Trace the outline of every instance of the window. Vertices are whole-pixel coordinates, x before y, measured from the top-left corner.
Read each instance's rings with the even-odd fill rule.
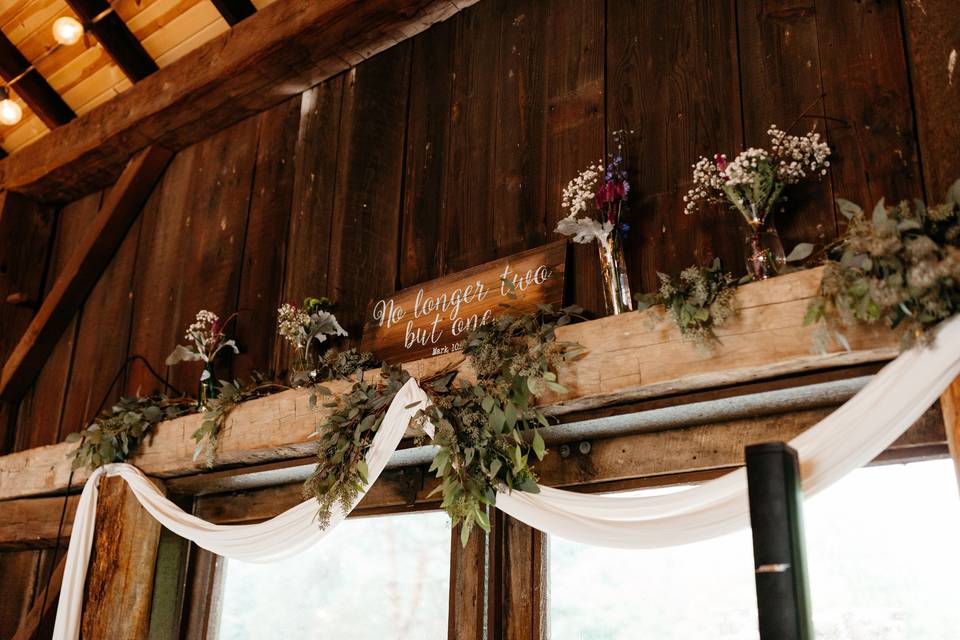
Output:
[[[934,640],[955,638],[960,625],[960,607],[956,606],[955,578],[960,574],[960,506],[952,461],[942,460],[905,465],[877,466],[859,470],[805,503],[805,530],[813,613],[818,640]],[[648,551],[625,551],[590,547],[555,538],[550,540],[550,637],[554,640],[634,640],[638,638],[737,640],[758,637],[751,536],[748,531],[688,546]]]
[[[287,640],[325,638],[416,640],[446,640],[447,634],[451,534],[448,517],[440,511],[382,517],[349,519],[334,530],[321,542],[302,554],[271,564],[255,564],[233,561],[226,562],[218,638],[225,640],[280,638]]]

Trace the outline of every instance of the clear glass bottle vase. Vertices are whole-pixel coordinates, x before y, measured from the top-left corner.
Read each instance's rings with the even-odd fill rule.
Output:
[[[608,315],[616,315],[633,310],[633,302],[627,272],[622,240],[619,233],[615,230],[609,234],[605,241],[598,241],[598,245],[601,271],[604,288],[604,298]]]
[[[779,271],[786,263],[786,258],[783,246],[771,216],[759,216],[755,221],[748,221],[745,237],[745,262],[749,275],[755,280],[763,280],[778,275]]]

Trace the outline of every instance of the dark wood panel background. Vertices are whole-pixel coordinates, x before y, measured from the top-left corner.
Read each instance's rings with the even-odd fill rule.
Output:
[[[743,239],[735,216],[719,209],[685,217],[682,202],[696,157],[765,142],[770,123],[788,126],[805,113],[797,128],[818,127],[836,151],[829,178],[791,193],[792,216],[779,222],[787,243],[828,240],[838,232],[835,195],[871,206],[878,198],[939,197],[960,173],[959,69],[948,70],[950,52],[960,47],[960,9],[953,0],[607,0],[485,0],[451,19],[276,107],[178,153],[117,255],[19,407],[0,407],[0,442],[6,451],[53,443],[84,425],[104,397],[159,390],[161,386],[137,363],[110,389],[110,380],[128,357],[139,353],[181,390],[194,392],[199,369],[195,364],[165,370],[163,360],[199,308],[239,317],[231,328],[243,352],[222,367],[222,376],[284,368],[287,357],[274,335],[275,308],[283,301],[324,294],[338,301],[338,315],[356,343],[369,298],[554,240],[562,187],[579,169],[611,148],[610,130],[634,129],[628,156],[634,191],[628,219],[634,227],[627,242],[630,275],[636,291],[655,288],[657,271],[672,271],[719,256],[739,271]],[[55,224],[29,232],[31,269],[13,268],[29,289],[46,291],[103,197],[96,193],[59,210]],[[49,552],[0,553],[0,637],[7,637],[37,592],[41,568],[50,564]],[[598,314],[602,308],[594,247],[574,248],[566,296]],[[0,356],[5,359],[13,340],[3,335]],[[23,317],[2,328],[22,331]]]

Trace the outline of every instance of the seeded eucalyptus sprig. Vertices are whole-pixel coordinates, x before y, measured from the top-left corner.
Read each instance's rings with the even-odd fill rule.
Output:
[[[441,481],[442,505],[455,524],[461,523],[461,541],[465,545],[475,525],[490,531],[486,507],[495,504],[497,490],[516,490],[537,493],[539,489],[532,464],[543,459],[547,448],[537,428],[549,425],[546,416],[535,405],[536,399],[549,391],[562,393],[567,390],[557,382],[556,370],[559,365],[580,355],[583,351],[579,344],[556,341],[555,329],[568,323],[582,312],[579,308],[569,307],[558,312],[544,305],[536,314],[516,317],[505,314],[478,328],[467,338],[465,350],[476,375],[476,382],[457,380],[458,372],[451,372],[423,386],[433,404],[418,413],[413,420],[422,430],[429,421],[435,428],[433,443],[440,448],[430,468]]]
[[[659,291],[653,294],[635,295],[638,312],[657,304],[663,304],[683,336],[691,339],[704,349],[719,341],[714,330],[722,325],[736,313],[735,298],[736,280],[729,274],[724,272],[719,259],[715,259],[710,267],[689,267],[683,270],[678,279],[663,273],[658,273],[661,283]]]
[[[80,442],[79,446],[70,455],[73,459],[72,468],[76,469],[86,465],[93,470],[105,464],[124,461],[134,454],[156,424],[162,421],[171,419],[194,412],[197,401],[191,398],[180,398],[172,399],[162,395],[155,395],[147,397],[124,397],[97,418],[85,430],[69,434],[65,442]]]
[[[881,199],[868,219],[860,207],[848,201],[838,200],[839,209],[850,221],[846,232],[831,252],[822,277],[818,297],[811,302],[804,320],[808,323],[822,323],[816,332],[817,347],[823,351],[831,337],[842,346],[849,348],[843,329],[858,323],[885,324],[900,334],[902,347],[929,341],[933,327],[960,311],[960,179],[949,190],[946,203],[929,207],[919,200],[911,204],[905,201],[890,207]]]
[[[334,506],[339,505],[347,511],[360,494],[368,480],[366,455],[389,407],[398,392],[410,375],[399,366],[383,366],[378,380],[372,382],[362,381],[355,383],[350,392],[321,404],[334,411],[313,435],[318,436],[318,465],[304,487],[304,497],[315,497],[319,504],[318,520],[321,527],[328,527]],[[330,397],[330,391],[318,386],[317,391]]]

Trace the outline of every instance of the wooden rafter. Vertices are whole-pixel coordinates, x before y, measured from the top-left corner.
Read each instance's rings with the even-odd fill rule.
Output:
[[[76,114],[23,55],[4,33],[0,32],[0,75],[6,83],[12,83],[11,88],[50,129],[63,125],[76,118]]]
[[[89,229],[80,244],[75,250],[38,311],[10,355],[0,374],[0,399],[11,401],[17,399],[30,385],[63,331],[85,300],[114,255],[150,193],[172,156],[172,152],[160,146],[150,146],[131,161],[105,200],[96,218],[90,222]]]
[[[232,26],[237,24],[242,20],[256,13],[256,8],[250,0],[211,0],[214,5],[227,23]]]
[[[29,194],[45,202],[69,201],[109,185],[133,153],[155,142],[177,151],[236,122],[268,108],[453,15],[478,0],[378,0],[359,3],[354,0],[279,0],[124,92],[78,118],[75,122],[36,141],[25,150],[0,161],[0,187]]]
[[[106,0],[66,0],[67,4],[71,7],[88,29],[97,39],[106,51],[132,82],[137,82],[156,72],[159,67],[117,13],[113,11]]]

